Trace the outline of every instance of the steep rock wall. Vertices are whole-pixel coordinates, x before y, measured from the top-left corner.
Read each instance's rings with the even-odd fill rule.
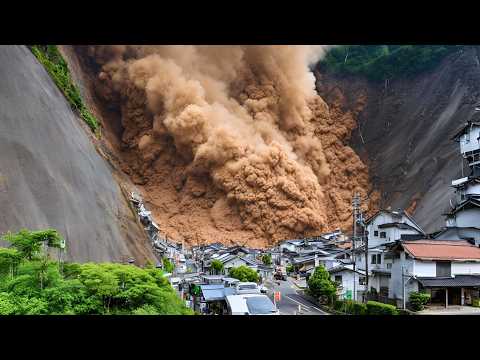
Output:
[[[461,158],[457,144],[450,139],[455,134],[456,130],[474,115],[474,109],[480,102],[480,74],[479,47],[466,49],[449,55],[436,68],[410,79],[400,78],[381,83],[373,83],[357,77],[343,77],[317,73],[317,89],[328,105],[335,101],[334,93],[345,98],[344,111],[348,111],[360,94],[365,97],[365,108],[355,117],[359,128],[353,133],[352,146],[369,167],[373,187],[381,192],[381,207],[388,207],[409,209],[426,231],[433,231],[440,228],[445,224],[441,214],[449,208],[449,200],[452,194],[451,180],[462,176]]]
[[[0,232],[17,231],[22,228],[35,229],[50,227],[56,228],[67,240],[67,259],[78,261],[121,261],[124,255],[134,257],[139,264],[154,258],[144,231],[138,223],[114,177],[112,169],[97,152],[89,135],[89,131],[73,113],[65,99],[42,66],[25,46],[0,46]]]

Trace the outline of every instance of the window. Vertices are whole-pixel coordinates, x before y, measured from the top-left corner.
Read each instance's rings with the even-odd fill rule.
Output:
[[[386,238],[386,232],[380,232],[380,238]]]
[[[378,236],[378,231],[376,231],[378,230],[374,231],[374,236]]]
[[[375,254],[373,255],[371,255],[371,264],[376,264],[377,262],[376,263],[376,258],[377,258]]]
[[[376,255],[377,259],[377,264],[381,264],[382,262],[381,258],[381,254],[378,254]]]
[[[359,285],[365,285],[366,283],[366,278],[362,276],[360,277],[359,278]]]
[[[342,284],[342,276],[340,275],[336,275],[335,278],[335,282],[338,284]]]
[[[437,261],[436,264],[436,276],[439,277],[450,277],[451,275],[451,262],[445,261]]]

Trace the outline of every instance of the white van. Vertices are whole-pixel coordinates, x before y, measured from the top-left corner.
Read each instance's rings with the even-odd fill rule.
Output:
[[[240,295],[230,295],[226,296],[226,302],[229,315],[280,315],[279,311],[269,298],[265,295],[261,294],[244,294]]]

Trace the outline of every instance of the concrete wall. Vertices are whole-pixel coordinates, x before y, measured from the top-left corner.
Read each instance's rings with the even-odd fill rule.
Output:
[[[414,270],[413,269],[413,259],[405,257],[405,252],[400,252],[400,258],[395,258],[392,265],[390,282],[389,283],[389,298],[402,298],[402,262],[405,268],[404,270],[405,274],[412,274]]]
[[[453,229],[449,229],[434,239],[445,240],[463,240],[468,237],[473,238],[478,241],[480,241],[480,230],[470,229],[465,229],[451,228]]]
[[[480,209],[476,208],[477,209],[471,209],[463,210],[457,213],[456,216],[456,226],[461,227],[476,227],[480,226]]]

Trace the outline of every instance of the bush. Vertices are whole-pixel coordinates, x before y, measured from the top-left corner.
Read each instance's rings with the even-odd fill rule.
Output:
[[[412,310],[417,311],[423,310],[430,299],[430,295],[426,293],[418,292],[412,292],[410,295],[409,302],[412,309]]]
[[[367,311],[367,307],[366,304],[365,304],[351,300],[336,300],[333,305],[334,310],[342,312],[346,314],[353,315],[366,315]]]
[[[472,302],[472,306],[475,307],[480,307],[480,300],[478,297],[477,299],[473,299]]]
[[[286,266],[286,271],[287,273],[291,273],[294,272],[294,266],[291,264],[290,264]]]
[[[353,305],[353,314],[356,315],[366,315],[367,313],[367,305],[362,303],[356,302]]]
[[[72,109],[77,111],[78,113],[91,129],[94,132],[99,136],[99,125],[97,120],[83,103],[79,89],[74,83],[72,79],[66,62],[63,58],[56,45],[34,45],[30,47],[30,49],[49,74],[57,86],[65,96]]]
[[[374,301],[368,301],[366,305],[366,314],[369,315],[398,315],[398,312],[395,306],[378,302]]]

